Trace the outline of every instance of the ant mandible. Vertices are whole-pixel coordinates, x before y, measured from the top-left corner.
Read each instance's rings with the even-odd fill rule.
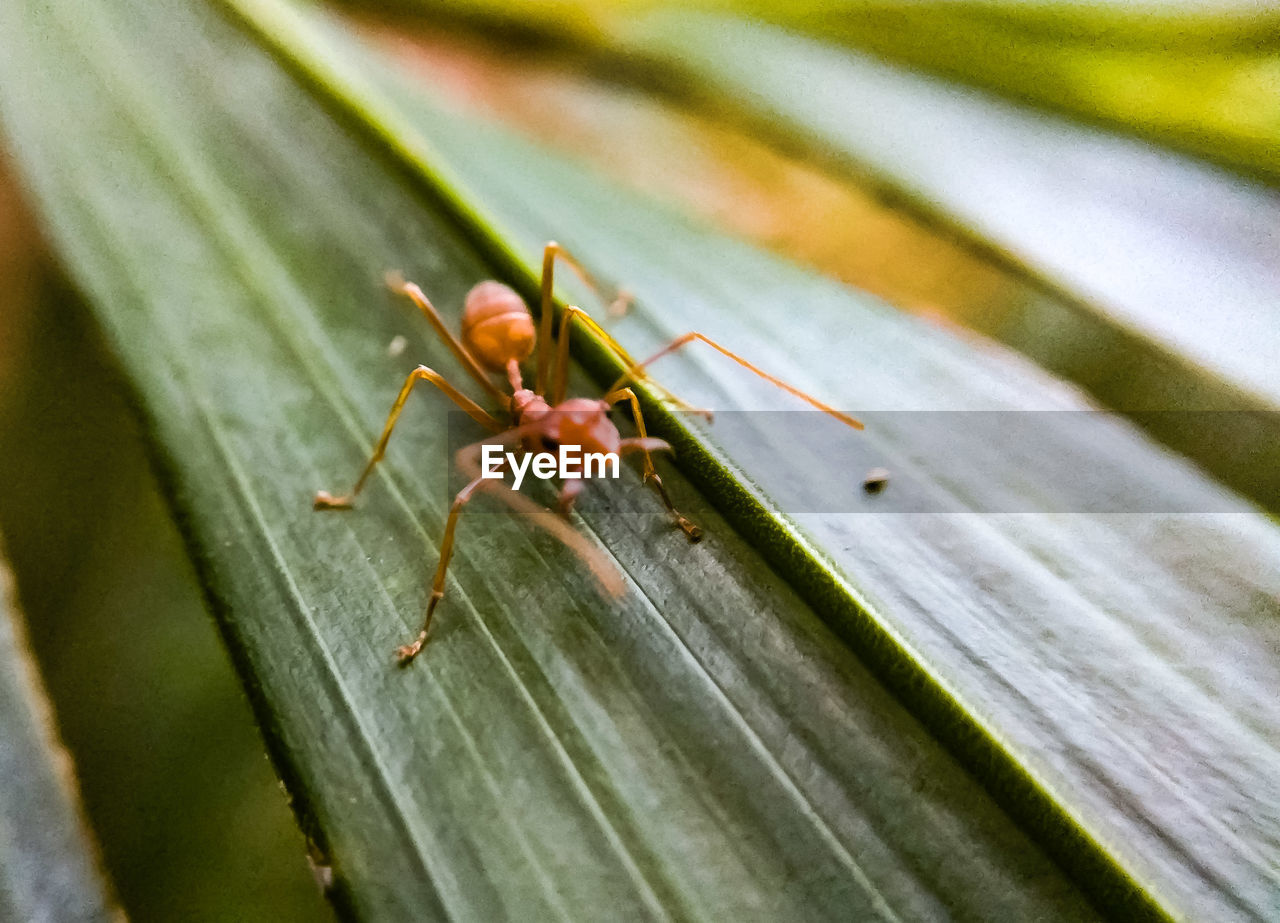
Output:
[[[648,436],[637,395],[627,383],[645,378],[644,370],[655,361],[696,340],[706,344],[757,375],[853,428],[862,429],[861,423],[762,370],[699,332],[685,333],[642,362],[636,362],[580,308],[568,305],[561,315],[552,365],[552,296],[555,259],[561,259],[599,296],[603,288],[568,251],[553,241],[545,245],[542,264],[540,321],[537,330],[528,307],[517,291],[497,281],[481,281],[466,295],[460,340],[448,328],[437,310],[418,286],[392,273],[386,278],[389,288],[412,299],[470,376],[505,409],[505,423],[431,369],[421,365],[408,375],[391,409],[378,442],[350,493],[339,497],[320,490],[313,501],[316,510],[350,509],[385,451],[395,425],[414,386],[423,380],[432,383],[472,418],[507,442],[519,442],[525,451],[575,445],[584,452],[623,456],[639,451],[642,457],[643,482],[653,487],[674,522],[692,543],[701,540],[702,530],[677,510],[654,467],[651,451],[671,451],[668,443]],[[623,363],[626,370],[601,399],[565,398],[569,349],[569,326],[576,319],[601,338]],[[427,639],[436,606],[443,597],[458,519],[465,504],[488,482],[479,474],[475,456],[464,449],[457,458],[473,478],[456,494],[447,519],[432,590],[418,638],[396,651],[399,662],[406,665],[421,651]],[[600,564],[596,550],[562,520],[512,490],[497,490],[502,499],[562,540],[588,562],[607,591],[615,595],[622,591],[617,572]],[[614,405],[627,400],[638,436],[624,439],[608,415]],[[563,483],[558,495],[559,512],[566,518],[585,482],[573,478]],[[535,388],[525,387],[520,366],[537,348]],[[505,375],[511,392],[509,396],[492,381],[492,375]],[[687,410],[695,410],[658,387],[665,397]],[[628,303],[630,296],[619,291],[612,306]]]

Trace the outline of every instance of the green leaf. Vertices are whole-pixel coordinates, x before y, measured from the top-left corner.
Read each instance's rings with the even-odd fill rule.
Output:
[[[1175,915],[1213,904],[1223,912],[1267,916],[1278,877],[1267,859],[1280,827],[1278,811],[1258,808],[1257,791],[1273,791],[1274,735],[1255,724],[1277,689],[1280,534],[1269,520],[1121,422],[1099,414],[1039,413],[1091,407],[1066,389],[1007,357],[984,355],[940,332],[626,196],[564,162],[405,95],[416,122],[380,108],[381,131],[405,140],[430,138],[437,157],[529,252],[554,232],[638,293],[640,309],[616,330],[626,346],[641,355],[692,325],[722,339],[751,337],[754,358],[822,397],[855,409],[1016,410],[1008,429],[976,427],[949,444],[891,413],[867,437],[895,468],[923,479],[951,514],[938,516],[791,515],[792,482],[813,475],[793,460],[759,452],[778,432],[750,432],[731,443],[717,428],[680,444],[681,459],[718,503],[913,708],[1110,907],[1127,885],[1113,861]],[[662,381],[688,400],[718,409],[787,407],[786,399],[730,373],[715,355],[689,353],[662,370]],[[286,57],[316,76],[341,73],[349,103],[369,113],[377,96],[303,29],[276,25],[273,39]],[[1144,515],[1027,515],[1027,510],[1072,508],[1082,492],[1124,498],[1116,509],[1146,509]],[[1249,829],[1225,830],[1218,817],[1253,817]],[[959,515],[962,510],[1010,511],[1018,515]]]
[[[681,222],[507,136],[426,105],[411,123],[314,35],[273,3],[239,5],[312,90],[305,92],[240,35],[196,8],[178,7],[161,20],[124,1],[102,8],[5,31],[3,111],[66,259],[93,299],[139,390],[231,639],[305,817],[330,848],[346,903],[365,915],[572,916],[575,911],[773,918],[1088,915],[1076,892],[837,639],[848,642],[1110,911],[1264,916],[1274,887],[1274,720],[1277,532],[1268,521],[1116,420],[1097,416],[1085,432],[1111,457],[1102,474],[1163,501],[1185,493],[1229,516],[786,516],[771,498],[796,467],[721,451],[717,431],[691,433],[657,413],[704,492],[671,475],[677,499],[710,530],[702,546],[683,547],[639,488],[617,492],[615,512],[584,507],[583,528],[614,556],[634,587],[618,604],[605,604],[573,556],[523,523],[479,515],[465,523],[441,631],[426,657],[405,673],[388,670],[388,651],[413,631],[446,505],[442,428],[407,424],[361,513],[319,517],[306,508],[310,492],[356,470],[409,363],[388,358],[384,344],[408,328],[413,358],[443,365],[448,355],[376,286],[383,269],[401,267],[446,306],[495,270],[528,290],[532,279],[513,259],[555,233],[641,299],[617,334],[637,352],[695,323],[791,379],[851,408],[1083,409],[1080,398],[1006,356],[987,356],[848,290]],[[1044,414],[1024,445],[972,440],[941,450],[888,423],[868,437],[959,510],[1051,497],[1090,460],[1070,453],[1068,414]],[[688,399],[731,410],[777,400],[694,353],[661,372]],[[773,576],[747,542],[755,542],[823,619]],[[739,539],[706,500],[725,510],[748,538]]]
[[[571,553],[519,520],[479,512],[463,523],[449,594],[433,644],[411,670],[394,670],[390,652],[415,631],[447,506],[444,403],[418,399],[363,509],[347,516],[312,512],[311,492],[352,477],[412,360],[447,366],[448,354],[378,281],[386,268],[403,268],[447,307],[496,269],[418,175],[330,114],[245,35],[197,4],[174,4],[159,18],[143,4],[6,4],[0,24],[3,116],[59,251],[94,305],[136,391],[225,630],[305,825],[331,857],[340,905],[363,918],[612,918],[1090,917],[1088,907],[1061,874],[688,484],[673,474],[669,486],[711,532],[701,546],[686,547],[633,476],[619,485],[616,512],[586,506],[583,532],[609,551],[627,578],[628,594],[608,603]],[[385,346],[399,332],[410,337],[409,355],[393,360]]]
[[[94,845],[81,816],[71,760],[58,740],[52,714],[28,650],[11,593],[11,580],[7,569],[0,562],[0,780],[0,918],[8,920],[48,921],[63,920],[93,921],[120,918],[107,895],[106,886],[98,868]]]

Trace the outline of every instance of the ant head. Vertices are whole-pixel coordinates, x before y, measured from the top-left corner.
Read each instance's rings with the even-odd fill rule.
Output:
[[[588,398],[569,398],[554,407],[555,412],[567,419],[577,422],[587,423],[593,421],[609,410],[610,405],[603,400]]]
[[[571,398],[553,407],[544,422],[544,437],[562,445],[577,445],[587,452],[617,453],[619,449],[620,435],[612,420],[608,417],[609,404],[601,400],[586,398]]]
[[[492,372],[503,372],[511,360],[522,361],[533,352],[536,336],[535,327],[527,305],[514,289],[495,281],[486,281],[473,286],[466,298],[462,323],[462,338],[469,351]]]

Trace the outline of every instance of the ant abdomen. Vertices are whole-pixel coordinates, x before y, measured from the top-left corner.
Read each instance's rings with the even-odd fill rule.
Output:
[[[535,326],[527,305],[517,292],[506,285],[495,281],[485,281],[474,286],[466,297],[462,323],[462,338],[467,347],[480,362],[491,371],[504,372],[511,360],[522,361],[531,355],[536,341]]]

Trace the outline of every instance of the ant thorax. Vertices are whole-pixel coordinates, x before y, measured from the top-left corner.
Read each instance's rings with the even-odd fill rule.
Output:
[[[529,389],[519,389],[513,393],[511,400],[511,413],[517,425],[538,420],[545,416],[551,408],[544,398]]]

